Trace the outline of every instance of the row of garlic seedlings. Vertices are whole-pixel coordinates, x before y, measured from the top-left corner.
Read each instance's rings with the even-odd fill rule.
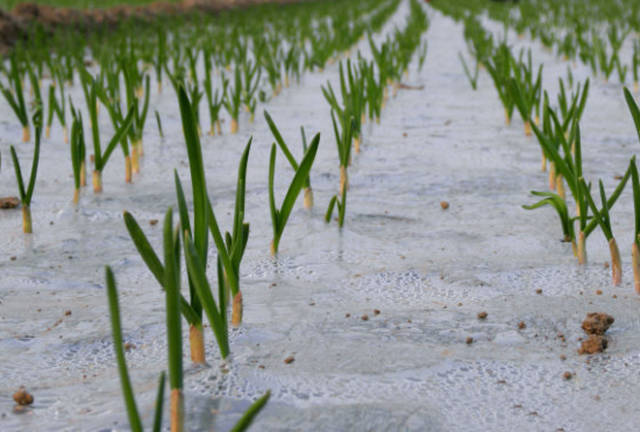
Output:
[[[166,292],[167,312],[171,417],[171,431],[181,431],[184,420],[180,327],[181,316],[189,323],[189,342],[192,362],[201,364],[205,362],[203,316],[207,317],[223,359],[228,359],[230,354],[227,319],[227,308],[231,302],[231,325],[235,327],[241,325],[243,313],[243,300],[240,288],[240,265],[249,235],[249,224],[244,221],[244,209],[247,164],[252,142],[248,141],[239,163],[233,222],[233,230],[222,235],[208,195],[197,119],[186,83],[177,84],[182,124],[189,160],[193,194],[193,220],[189,219],[189,212],[180,179],[175,172],[175,179],[179,221],[174,229],[172,208],[166,212],[164,227],[164,264],[155,252],[133,216],[125,211],[124,220],[133,242],[146,265]],[[342,109],[342,117],[365,119],[365,108],[369,108],[370,119],[375,118],[379,121],[381,107],[386,99],[387,88],[406,71],[413,55],[420,44],[421,35],[428,26],[426,16],[417,0],[412,0],[412,15],[404,32],[398,31],[378,49],[370,37],[370,44],[378,59],[369,63],[359,56],[359,69],[355,70],[347,63],[347,73],[340,67],[341,87],[344,105],[331,106],[333,110]],[[302,136],[304,155],[299,162],[295,159],[271,116],[265,111],[264,115],[276,142],[272,145],[269,166],[269,199],[274,233],[271,249],[273,256],[277,254],[279,241],[298,196],[304,189],[305,207],[309,208],[314,204],[309,174],[320,142],[320,134],[315,135],[308,146],[303,129]],[[295,171],[281,206],[275,204],[274,178],[277,147],[279,147]],[[124,356],[121,352],[118,359],[130,423],[139,431],[141,424],[126,370]],[[119,317],[115,280],[111,271],[107,268],[107,283],[112,314],[116,352],[121,349],[122,341],[119,335]],[[361,131],[352,119],[340,132],[333,116],[337,144],[351,147],[355,136],[361,136]],[[213,290],[206,275],[209,235],[213,238],[216,252],[217,290]],[[179,268],[182,254],[186,264],[190,297],[186,299],[180,292]],[[256,401],[241,420],[242,425],[248,425],[270,397],[268,393]],[[387,74],[380,69],[374,74],[374,67],[383,66],[394,73]],[[163,400],[160,391],[165,382],[162,374],[157,401]],[[404,54],[398,54],[392,47],[405,47]],[[420,26],[416,24],[415,12],[419,12]],[[162,411],[162,405],[156,404],[156,414]],[[372,93],[364,98],[363,88]],[[364,99],[365,103],[352,103]]]
[[[466,0],[460,0],[454,3],[441,0],[435,0],[430,4],[459,21],[475,20],[484,14],[501,25],[505,32],[512,30],[522,39],[527,35],[540,42],[545,49],[556,54],[561,59],[575,63],[579,61],[590,69],[594,77],[601,76],[607,83],[615,71],[621,84],[627,84],[627,78],[630,72],[636,89],[640,74],[640,12],[634,0],[593,0],[578,2],[566,0],[524,0],[517,2],[501,2]],[[624,43],[631,45],[630,55],[623,52]]]
[[[165,68],[178,96],[183,128],[190,163],[194,208],[191,222],[179,176],[175,175],[180,221],[174,230],[171,209],[165,218],[164,265],[133,216],[125,211],[124,219],[131,238],[144,261],[167,295],[167,319],[168,333],[171,429],[177,431],[183,428],[183,410],[180,315],[188,322],[191,358],[194,363],[205,364],[203,317],[208,318],[223,359],[230,355],[226,308],[231,305],[231,324],[238,327],[242,322],[243,304],[239,281],[240,265],[249,234],[249,225],[244,220],[244,199],[247,160],[251,146],[249,141],[240,161],[233,230],[222,235],[207,194],[201,147],[198,103],[202,95],[197,89],[196,69],[189,75],[174,67],[174,73]],[[125,179],[130,182],[131,174],[139,170],[138,158],[142,155],[142,135],[149,108],[150,76],[137,68],[138,61],[123,61],[116,66],[102,69],[95,77],[84,62],[76,64],[85,100],[94,152],[92,181],[96,194],[102,191],[102,171],[116,147],[120,146],[125,156]],[[357,68],[340,66],[342,103],[335,96],[327,98],[331,106],[338,147],[351,148],[355,141],[357,153],[361,137],[361,126],[367,119],[379,121],[381,109],[388,98],[389,86],[396,90],[416,50],[421,47],[420,68],[426,56],[426,45],[420,45],[421,35],[429,24],[417,0],[411,0],[412,14],[404,30],[397,30],[378,48],[368,36],[375,61],[368,62],[358,55]],[[40,92],[40,80],[34,69],[27,65],[26,74],[30,80],[35,112],[31,122],[36,132],[34,156],[29,185],[25,189],[15,149],[12,154],[25,214],[25,232],[31,232],[29,205],[35,184],[43,128],[49,133],[55,115],[65,130],[66,100],[63,80],[59,79],[49,90],[49,113],[45,121],[43,117],[44,106]],[[319,143],[319,135],[315,136],[307,149],[303,132],[304,156],[300,163],[290,160],[296,171],[282,205],[276,209],[273,186],[276,145],[272,145],[269,180],[270,202],[274,232],[271,253],[276,254],[279,240],[300,190],[305,189],[305,207],[313,204],[309,175]],[[133,430],[142,430],[124,358],[115,278],[111,270],[107,268],[107,282],[115,346],[126,405]],[[86,184],[86,149],[83,114],[68,98],[72,118],[70,144],[75,186],[74,201],[78,200],[80,187]],[[23,82],[15,55],[9,70],[11,88],[2,88],[6,98],[20,111],[24,107]],[[212,291],[206,275],[209,233],[213,238],[217,253],[217,294]],[[98,127],[100,107],[105,107],[112,122],[114,132],[107,145],[103,147]],[[180,294],[179,272],[181,251],[182,243],[188,275],[189,299]],[[154,430],[161,427],[164,373],[159,384]],[[344,222],[346,192],[346,164],[341,161],[345,176],[341,184],[342,194],[340,225]],[[243,418],[246,425],[269,398],[265,394]],[[289,159],[287,149],[269,115],[264,113],[278,144]],[[398,2],[388,2],[384,14],[390,14]],[[120,75],[125,86],[124,97],[120,92]],[[339,115],[341,127],[337,126],[334,113]],[[258,73],[254,67],[245,77]],[[126,102],[127,110],[122,110],[122,102]],[[209,87],[205,76],[205,90]]]
[[[93,164],[92,183],[94,194],[103,191],[102,173],[117,147],[123,152],[125,182],[130,183],[140,170],[140,158],[144,155],[143,136],[150,108],[152,68],[158,83],[158,94],[162,91],[163,75],[167,76],[175,91],[182,85],[190,97],[198,132],[201,133],[200,104],[204,98],[208,109],[211,135],[221,132],[221,108],[225,107],[231,120],[231,133],[237,133],[241,107],[249,112],[252,122],[258,101],[267,102],[266,86],[271,86],[275,97],[293,76],[299,82],[304,72],[321,69],[338,57],[347,54],[351,46],[360,40],[366,32],[377,32],[398,7],[400,0],[367,0],[365,5],[317,2],[305,6],[291,5],[283,15],[270,5],[249,13],[228,13],[229,20],[194,16],[186,23],[184,17],[166,17],[155,27],[141,30],[132,23],[125,23],[107,38],[99,33],[88,37],[72,31],[46,35],[36,28],[26,43],[16,48],[6,62],[0,62],[0,74],[6,77],[0,81],[0,91],[23,127],[23,142],[31,141],[31,127],[44,129],[47,138],[56,119],[63,131],[65,144],[69,145],[74,177],[74,204],[79,202],[81,188],[87,185],[87,155]],[[33,188],[21,193],[23,209],[23,232],[32,232],[30,206]],[[79,79],[84,99],[85,110],[81,110],[64,89]],[[100,115],[105,109],[114,132],[106,145],[101,141]],[[39,134],[33,152],[32,180],[36,179],[41,138]],[[85,123],[89,128],[93,153],[89,156],[86,147]],[[47,106],[42,89],[44,79],[49,81]],[[29,111],[40,113],[37,125],[29,120]],[[162,132],[160,115],[155,111],[160,136]],[[68,111],[71,115],[71,143],[68,131]],[[19,164],[15,163],[17,180],[20,184]],[[85,60],[84,53],[88,50],[94,60]],[[32,101],[27,103],[26,80]],[[198,78],[199,63],[203,68],[202,79]],[[360,14],[360,6],[371,13]],[[89,120],[83,122],[83,111]]]
[[[622,267],[619,249],[612,230],[610,211],[623,191],[627,183],[631,178],[636,212],[635,238],[632,248],[632,262],[635,289],[640,295],[640,254],[639,250],[640,218],[640,185],[634,156],[630,161],[628,168],[611,195],[607,197],[602,180],[597,183],[601,203],[599,208],[592,195],[592,185],[583,178],[581,138],[579,124],[585,108],[590,86],[589,78],[585,83],[576,83],[569,68],[566,81],[560,77],[556,108],[551,106],[549,95],[542,87],[542,64],[536,71],[532,65],[531,51],[521,50],[518,55],[514,55],[506,40],[494,41],[494,36],[485,30],[475,18],[467,18],[465,22],[465,35],[472,55],[476,61],[476,67],[473,73],[461,56],[465,73],[473,88],[476,89],[479,70],[485,68],[491,77],[505,111],[505,124],[510,125],[514,109],[518,111],[523,121],[526,135],[535,134],[542,151],[542,171],[548,171],[549,192],[532,191],[533,195],[543,199],[532,205],[522,206],[527,210],[549,205],[555,209],[560,219],[565,242],[571,243],[573,252],[579,264],[584,265],[587,261],[586,239],[599,226],[609,245],[611,260],[612,284],[617,287],[622,281]],[[640,136],[640,112],[630,91],[624,87],[624,95]],[[567,202],[567,187],[575,204],[575,212],[572,216]]]

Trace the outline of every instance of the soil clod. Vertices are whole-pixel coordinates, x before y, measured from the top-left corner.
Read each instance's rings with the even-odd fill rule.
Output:
[[[607,330],[613,323],[615,321],[613,317],[605,313],[599,313],[595,312],[593,313],[588,313],[585,319],[582,324],[582,329],[588,334],[603,335]]]
[[[571,372],[567,371],[565,373],[564,371],[563,378],[566,380],[570,380],[573,376],[573,374]]]
[[[401,83],[397,85],[399,89],[412,90],[422,90],[424,89],[424,85],[418,85],[418,86],[403,84],[405,83]]]
[[[466,344],[469,345],[473,343],[474,342],[473,337],[467,337],[466,340]]]
[[[18,207],[20,203],[19,199],[16,197],[3,197],[5,198],[0,198],[0,209],[12,209]]]
[[[290,364],[294,362],[295,360],[294,356],[290,356],[285,359],[284,358],[284,363],[286,364]]]
[[[481,320],[485,320],[487,318],[488,314],[486,311],[482,311],[477,314],[477,318]]]
[[[18,405],[23,406],[31,405],[33,403],[34,399],[32,395],[23,387],[20,387],[13,395],[13,399]]]
[[[581,355],[588,354],[593,354],[597,353],[602,352],[607,348],[608,342],[605,336],[595,334],[591,334],[587,339],[583,341],[580,348],[577,352]]]
[[[446,201],[442,201],[441,200],[440,205],[443,210],[447,210],[449,207],[450,206],[448,202]]]

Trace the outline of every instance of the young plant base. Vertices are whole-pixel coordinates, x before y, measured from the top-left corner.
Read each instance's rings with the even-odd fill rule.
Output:
[[[26,205],[22,207],[23,233],[31,234],[32,232],[32,221],[30,207]]]
[[[137,143],[133,143],[131,147],[131,164],[132,172],[134,173],[138,173],[140,172],[139,163],[139,149]]]
[[[585,233],[581,231],[579,234],[578,239],[577,254],[578,262],[580,265],[584,265],[587,263],[586,246],[586,238]]]
[[[131,183],[132,181],[132,165],[131,156],[129,155],[130,156],[125,156],[125,182],[127,183]]]
[[[313,207],[314,201],[313,195],[313,191],[311,187],[308,187],[304,189],[304,208],[309,210]]]
[[[566,195],[562,176],[558,175],[557,177],[556,175],[556,186],[557,192],[560,197],[564,199],[566,199]]]
[[[611,258],[612,281],[614,286],[620,286],[622,279],[622,270],[620,254],[615,238],[610,238],[609,245]]]
[[[640,249],[638,246],[637,242],[634,242],[632,246],[632,263],[634,278],[634,285],[636,293],[640,295]]]
[[[189,337],[190,353],[192,362],[198,364],[205,364],[205,352],[204,335],[203,330],[201,325],[195,325],[191,324],[190,327]]]
[[[183,397],[182,390],[178,388],[171,390],[170,399],[170,427],[171,432],[183,432],[184,405],[184,401]]]
[[[23,134],[22,139],[25,143],[30,141],[30,131],[29,126],[24,126],[23,129]]]
[[[98,194],[102,192],[102,181],[101,172],[96,170],[94,171],[93,172],[92,181],[94,193]]]
[[[236,294],[233,299],[231,324],[235,327],[239,327],[242,321],[243,311],[243,305],[242,294],[240,290]]]
[[[345,188],[348,189],[348,177],[347,168],[344,166],[340,166],[340,194],[342,195]]]

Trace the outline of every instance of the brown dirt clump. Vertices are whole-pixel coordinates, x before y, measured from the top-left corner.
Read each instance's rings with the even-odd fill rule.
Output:
[[[593,354],[597,353],[602,352],[607,348],[608,343],[607,338],[601,335],[595,334],[591,334],[587,339],[583,341],[579,350],[578,351],[579,355],[589,354]]]
[[[487,318],[488,314],[488,313],[484,311],[477,314],[477,318],[481,320],[485,320]]]
[[[18,405],[23,406],[30,405],[34,402],[34,398],[29,392],[28,393],[24,387],[20,387],[13,395],[13,399]]]
[[[12,209],[18,207],[20,203],[19,199],[16,197],[7,197],[3,198],[0,198],[0,209]],[[2,12],[0,10],[0,21]],[[0,29],[2,25],[2,24],[1,20],[0,23]]]
[[[582,329],[588,334],[603,335],[607,330],[611,326],[615,320],[613,317],[605,313],[595,313],[588,313],[585,319],[582,324]]]

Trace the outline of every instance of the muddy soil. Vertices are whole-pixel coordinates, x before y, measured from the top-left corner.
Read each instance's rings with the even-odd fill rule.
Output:
[[[135,20],[141,23],[149,22],[162,16],[171,16],[179,14],[204,13],[214,14],[226,9],[248,7],[259,4],[268,3],[293,3],[306,0],[186,0],[181,3],[156,2],[141,6],[129,6],[125,5],[102,9],[80,9],[50,6],[34,3],[21,3],[9,12],[0,10],[0,54],[9,52],[18,40],[29,38],[29,28],[37,24],[49,32],[54,32],[62,28],[73,28],[79,31],[85,32],[108,28],[113,29],[124,21]]]

